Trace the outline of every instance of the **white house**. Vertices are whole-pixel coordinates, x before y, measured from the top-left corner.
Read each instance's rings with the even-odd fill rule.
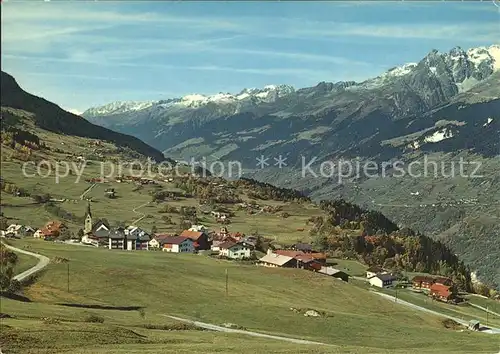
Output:
[[[397,278],[390,274],[379,274],[374,276],[369,279],[370,285],[382,288],[386,288],[394,286],[393,285],[393,283],[396,279]]]
[[[155,238],[152,238],[149,242],[149,248],[155,248],[155,249],[160,247],[160,243],[157,239],[157,238],[153,237]]]
[[[195,251],[194,242],[189,238],[181,236],[173,236],[171,237],[162,238],[161,241],[162,251],[168,252],[179,253],[192,253]]]
[[[369,279],[379,274],[388,274],[388,272],[384,269],[381,267],[377,266],[373,266],[369,268],[368,268],[366,272],[366,278]]]
[[[234,242],[228,241],[218,245],[219,251],[219,255],[229,258],[234,259],[250,258],[253,247],[249,244],[245,242],[240,242],[236,243]]]
[[[220,251],[220,245],[221,245],[226,242],[224,241],[214,240],[212,243],[211,247],[211,251],[217,252]]]
[[[36,231],[31,227],[18,224],[12,224],[7,227],[5,234],[12,234],[15,236],[22,236],[31,235]]]
[[[151,238],[151,236],[145,231],[138,227],[134,226],[130,226],[125,229],[125,235],[127,236],[127,240],[129,241],[135,239],[135,249],[138,250],[148,250],[149,248],[149,242]]]

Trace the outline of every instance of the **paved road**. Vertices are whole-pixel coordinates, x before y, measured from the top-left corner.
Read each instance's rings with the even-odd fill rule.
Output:
[[[163,316],[179,321],[192,324],[198,327],[210,330],[229,333],[235,333],[248,335],[257,337],[273,339],[299,344],[329,345],[329,344],[311,341],[292,338],[287,337],[277,336],[248,331],[229,328],[201,322],[191,320],[173,316],[167,315],[163,315]]]
[[[387,299],[394,301],[398,303],[412,308],[417,310],[433,314],[437,316],[451,319],[465,326],[468,326],[468,321],[463,320],[459,318],[440,313],[411,303],[405,301],[400,299],[397,299],[393,296],[382,293],[376,291],[372,291],[372,292],[381,296]],[[487,330],[480,331],[483,333],[496,334],[500,334],[500,329],[491,327]]]
[[[29,269],[13,277],[14,280],[22,281],[32,275],[38,272],[44,268],[50,263],[50,259],[48,257],[38,254],[20,249],[6,244],[4,246],[11,250],[15,252],[24,254],[35,257],[39,259],[39,261],[36,265]]]

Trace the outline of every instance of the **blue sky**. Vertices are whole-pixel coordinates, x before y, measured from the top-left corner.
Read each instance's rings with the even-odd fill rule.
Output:
[[[220,92],[237,92],[246,87],[259,87],[269,84],[290,84],[296,87],[312,86],[321,81],[360,80],[375,76],[392,67],[419,60],[432,49],[448,51],[455,46],[466,48],[500,43],[500,9],[490,1],[478,2],[326,2],[138,2],[31,1],[4,0],[2,4],[2,69],[13,75],[25,90],[42,96],[67,109],[82,111],[89,107],[119,100],[147,100],[181,96],[193,93],[212,94]]]

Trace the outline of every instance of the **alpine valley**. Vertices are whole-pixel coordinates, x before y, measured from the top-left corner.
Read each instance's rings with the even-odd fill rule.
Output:
[[[200,159],[241,162],[246,176],[266,182],[300,190],[317,199],[342,198],[382,212],[399,223],[442,240],[471,265],[481,279],[499,285],[500,279],[500,45],[464,50],[457,47],[444,54],[433,50],[417,63],[409,63],[362,82],[322,82],[313,87],[297,89],[287,85],[270,85],[260,89],[245,89],[236,94],[222,93],[209,96],[196,94],[178,98],[147,102],[116,102],[88,109],[81,116],[94,123],[119,132],[132,135],[170,156],[179,159]],[[361,165],[371,160],[378,169],[377,178],[354,173],[340,180],[337,163],[342,160],[358,161]],[[395,163],[407,165],[425,160],[433,166],[430,173],[416,176],[396,174]],[[256,158],[267,157],[269,166],[261,169],[256,166]],[[273,166],[280,154],[286,165]],[[458,174],[460,160],[466,173]]]

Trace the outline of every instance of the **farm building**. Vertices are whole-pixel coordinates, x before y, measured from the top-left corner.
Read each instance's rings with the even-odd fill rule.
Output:
[[[320,267],[322,268],[318,271],[319,273],[334,277],[342,280],[346,282],[348,282],[349,275],[348,274],[344,272],[339,270],[332,267]]]
[[[415,289],[430,289],[433,283],[434,283],[434,279],[432,277],[426,276],[415,276],[412,280],[412,287]]]
[[[297,263],[297,260],[292,257],[276,254],[277,253],[268,252],[268,254],[267,254],[261,258],[259,260],[257,264],[262,266],[271,267],[296,267]]]
[[[456,295],[453,287],[440,284],[436,283],[435,283],[431,285],[429,295],[438,300],[447,302],[453,299]]]
[[[384,273],[386,274],[378,274],[370,278],[369,279],[370,285],[375,286],[382,288],[386,288],[394,286],[393,285],[393,283],[396,279],[396,277],[390,274]]]

